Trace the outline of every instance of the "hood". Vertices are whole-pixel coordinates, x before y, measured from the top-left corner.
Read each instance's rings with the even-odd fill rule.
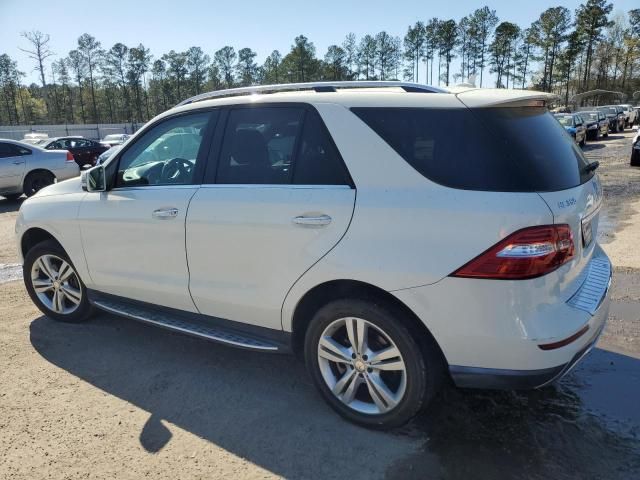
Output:
[[[33,197],[43,197],[48,196],[69,194],[82,192],[81,177],[79,176],[67,180],[50,185],[37,192]]]

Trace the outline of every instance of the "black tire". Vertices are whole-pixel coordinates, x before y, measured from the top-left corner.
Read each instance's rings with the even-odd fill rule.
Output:
[[[56,242],[52,240],[47,240],[36,245],[29,250],[25,257],[23,268],[23,277],[25,285],[29,295],[34,303],[40,310],[45,315],[55,320],[63,322],[76,323],[82,322],[88,320],[93,313],[93,307],[89,301],[86,287],[77,273],[75,267],[62,247]],[[32,277],[32,268],[35,262],[39,260],[44,255],[54,256],[68,263],[73,270],[74,276],[67,281],[72,287],[80,292],[81,299],[73,311],[66,313],[59,313],[53,310],[42,301],[35,289]],[[73,306],[73,304],[64,298],[65,305]]]
[[[1,195],[6,199],[9,200],[14,201],[18,199],[22,196],[22,193],[16,193],[14,194],[5,194]]]
[[[331,302],[319,310],[313,317],[306,332],[304,353],[306,366],[316,386],[329,404],[336,412],[349,421],[368,428],[386,430],[403,425],[420,410],[425,407],[438,390],[442,381],[444,368],[439,349],[432,338],[425,332],[416,332],[408,322],[403,321],[402,314],[391,308],[373,302],[357,299],[345,299]],[[360,412],[348,406],[335,396],[323,377],[318,356],[318,347],[321,337],[327,328],[337,320],[348,317],[363,319],[383,331],[396,346],[400,352],[405,365],[406,385],[403,395],[396,406],[387,412],[374,414]],[[361,393],[367,396],[367,387],[363,384],[361,388],[365,389]],[[368,373],[359,373],[360,378]]]
[[[54,183],[55,179],[52,173],[45,171],[36,171],[28,174],[24,182],[24,192],[27,197],[31,197],[41,189],[45,187]]]
[[[640,151],[635,149],[633,149],[630,161],[630,166],[640,167]]]
[[[584,147],[586,144],[586,135],[580,142],[580,144],[579,142],[580,147]]]

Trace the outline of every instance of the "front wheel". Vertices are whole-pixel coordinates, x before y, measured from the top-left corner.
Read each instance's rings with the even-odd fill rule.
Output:
[[[442,366],[434,347],[427,342],[421,342],[423,332],[412,332],[393,311],[370,302],[355,300],[335,300],[319,310],[312,319],[305,337],[305,361],[316,386],[330,406],[346,419],[368,428],[389,429],[404,424],[426,405],[435,393],[440,382]]]
[[[67,254],[57,242],[50,240],[39,243],[26,253],[23,269],[23,276],[26,288],[34,304],[46,315],[58,321],[77,323],[86,320],[91,316],[93,308],[88,299],[86,288]]]

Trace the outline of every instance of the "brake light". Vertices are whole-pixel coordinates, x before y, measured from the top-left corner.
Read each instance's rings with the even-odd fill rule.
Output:
[[[510,235],[450,275],[457,277],[493,279],[518,280],[534,278],[550,273],[569,261],[574,256],[574,243],[571,228],[565,224],[559,225],[548,225],[524,228]]]
[[[67,151],[66,154],[66,161],[68,162],[75,161],[75,160],[71,152]]]

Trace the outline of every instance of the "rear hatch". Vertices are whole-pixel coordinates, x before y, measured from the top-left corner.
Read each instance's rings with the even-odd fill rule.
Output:
[[[468,213],[457,210],[448,215],[446,223],[437,226],[446,238],[475,224],[474,242],[460,241],[454,249],[445,249],[452,262],[459,261],[457,268],[474,257],[466,247],[487,249],[495,242],[522,228],[553,224],[566,224],[570,227],[574,245],[574,255],[570,260],[545,277],[549,295],[567,301],[579,287],[579,276],[593,254],[602,194],[594,170],[577,145],[546,107],[547,94],[534,92],[471,90],[456,94],[458,99],[468,108],[405,108],[364,107],[352,108],[353,112],[375,131],[418,172],[433,182],[448,188],[440,192],[443,197],[452,198],[452,202],[468,206],[470,198],[475,201]],[[542,219],[529,201],[533,195],[548,210],[549,216]],[[505,203],[502,207],[491,205],[492,199],[499,198]],[[490,218],[485,213],[489,210],[499,215]],[[475,225],[476,218],[482,218],[482,225]]]
[[[526,177],[521,177],[512,187],[520,191],[534,191],[545,201],[553,216],[553,224],[568,224],[573,236],[574,258],[549,276],[557,277],[557,295],[566,300],[572,296],[579,287],[582,280],[581,275],[594,253],[596,241],[600,208],[602,203],[602,189],[594,167],[585,157],[581,149],[543,106],[535,106],[536,102],[528,102],[532,105],[502,105],[498,107],[473,109],[487,129],[491,129],[496,141],[503,146],[501,154],[527,173]]]

